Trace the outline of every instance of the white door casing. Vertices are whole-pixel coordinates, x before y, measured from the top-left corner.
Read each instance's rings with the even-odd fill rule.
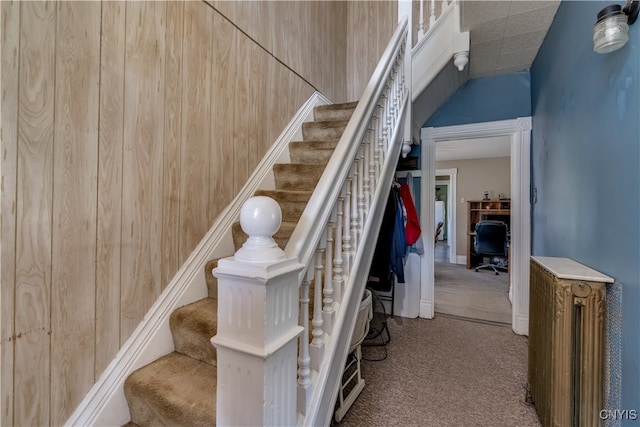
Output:
[[[448,176],[447,214],[447,239],[449,247],[449,263],[458,263],[457,254],[457,245],[456,241],[457,235],[455,226],[457,215],[456,209],[457,191],[457,168],[452,168],[448,169],[436,169],[436,176]]]
[[[510,136],[511,168],[511,254],[510,295],[512,303],[512,328],[516,334],[528,335],[529,303],[529,261],[531,253],[530,182],[530,162],[531,116],[508,120],[421,129],[422,155],[421,224],[426,244],[421,269],[421,278],[420,317],[433,318],[435,306],[434,293],[434,245],[427,243],[434,241],[435,233],[434,225],[435,177],[435,143],[441,141],[502,136]]]

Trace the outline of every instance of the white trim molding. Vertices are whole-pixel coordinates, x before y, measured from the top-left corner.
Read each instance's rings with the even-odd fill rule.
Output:
[[[512,329],[519,335],[528,335],[529,305],[529,261],[531,253],[530,180],[530,146],[532,122],[530,116],[517,119],[433,128],[422,128],[421,135],[423,146],[422,172],[423,180],[421,201],[422,205],[422,228],[425,232],[425,241],[433,241],[435,231],[432,225],[434,221],[435,179],[435,144],[440,141],[501,136],[510,136],[511,168],[511,232],[510,291],[513,297],[512,316]],[[434,245],[426,245],[422,268],[421,317],[432,318],[434,314]]]
[[[457,168],[451,168],[449,169],[440,169],[436,170],[436,176],[448,176],[449,180],[447,200],[447,215],[450,220],[447,223],[447,239],[449,246],[449,263],[456,263],[457,259],[457,236],[456,227],[457,211],[456,207],[457,193]]]

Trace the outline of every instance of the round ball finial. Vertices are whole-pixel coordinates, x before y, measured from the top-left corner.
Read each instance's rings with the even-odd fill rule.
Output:
[[[240,224],[242,229],[249,237],[242,247],[235,254],[234,258],[239,261],[258,262],[267,262],[277,260],[284,257],[284,251],[278,247],[272,237],[280,228],[282,215],[280,207],[276,201],[269,197],[265,196],[257,196],[251,198],[245,202],[240,212]]]

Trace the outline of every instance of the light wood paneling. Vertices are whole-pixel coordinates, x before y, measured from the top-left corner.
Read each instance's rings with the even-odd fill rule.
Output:
[[[250,114],[246,117],[248,129],[248,147],[255,147],[248,154],[248,165],[249,173],[253,172],[260,161],[273,141],[267,139],[268,133],[264,130],[266,126],[270,78],[272,59],[265,51],[253,43],[250,48],[250,55],[251,59],[250,70],[250,83],[249,100]]]
[[[53,153],[56,17],[56,3],[26,2],[21,4],[20,43],[20,63],[18,136],[17,202],[16,282],[15,301],[15,323],[16,339],[15,346],[14,397],[15,401],[14,425],[48,425],[50,421],[49,394],[50,384],[50,330],[51,266]]]
[[[1,88],[1,102],[0,106],[1,116],[0,131],[1,144],[0,171],[1,210],[0,255],[0,336],[0,425],[13,426],[13,413],[14,345],[15,341],[14,318],[15,272],[16,260],[15,252],[16,246],[16,188],[18,125],[18,89],[20,52],[19,47],[19,28],[20,2],[0,2],[0,47],[2,63],[0,76]]]
[[[209,181],[209,151],[211,88],[209,84],[211,80],[211,51],[212,29],[208,23],[212,20],[214,12],[210,9],[203,9],[201,3],[189,2],[185,4],[184,16],[183,49],[183,87],[182,114],[181,175],[180,179],[181,191],[180,227],[181,231],[180,252],[184,260],[209,229],[207,218],[208,201],[206,189]]]
[[[353,100],[359,100],[366,85],[366,74],[371,74],[366,67],[367,61],[367,48],[366,37],[368,34],[368,20],[367,8],[368,2],[359,2],[348,3],[347,26],[349,34],[347,38],[348,42],[347,47],[347,90],[349,98]]]
[[[165,2],[126,2],[126,67],[124,117],[123,194],[122,199],[122,235],[121,340],[127,339],[160,293],[162,207],[162,168],[163,164],[162,149],[164,114],[164,64]]]
[[[215,70],[212,74],[211,109],[211,132],[209,140],[211,144],[211,161],[209,185],[209,219],[211,223],[221,210],[230,203],[235,194],[233,185],[229,185],[229,177],[233,176],[234,130],[230,123],[234,123],[234,108],[230,105],[236,90],[236,62],[239,54],[235,49],[237,41],[238,33],[226,19],[215,12],[213,19],[212,61],[215,65]]]
[[[56,65],[55,82],[55,108],[53,204],[51,317],[51,425],[61,425],[93,384],[94,372],[95,288],[86,285],[95,282],[96,268],[96,196],[98,149],[99,65],[100,57],[100,4],[89,2],[73,3],[60,1],[57,5]]]
[[[182,97],[183,91],[182,82],[183,76],[182,72],[183,40],[184,2],[167,2],[166,7],[167,24],[165,66],[166,73],[165,78],[164,119],[163,178],[162,257],[162,264],[161,285],[163,290],[178,270],[180,263],[184,258],[180,257],[180,242],[181,228],[174,225],[180,223],[180,188],[181,166],[180,155],[182,136]]]
[[[359,100],[397,25],[398,18],[397,13],[397,3],[390,1],[359,1],[347,3],[347,27],[348,31],[347,38],[347,92],[350,100]]]
[[[122,241],[121,230],[122,195],[123,181],[122,175],[124,118],[125,31],[125,20],[126,6],[124,2],[109,1],[102,3],[100,82],[98,183],[97,194],[98,203],[96,263],[96,277],[95,288],[96,296],[95,377],[99,376],[113,358],[120,347],[120,290]]]
[[[230,21],[259,45],[269,52],[273,52],[272,31],[274,15],[274,2],[266,1],[233,1],[224,0],[220,1],[207,1],[211,5]]]
[[[234,123],[233,127],[235,131],[232,137],[234,170],[233,171],[233,191],[236,195],[244,184],[249,175],[249,164],[248,125],[247,127],[250,112],[249,97],[251,70],[250,41],[244,34],[238,34],[236,40],[236,72],[234,112]]]
[[[291,117],[317,88],[334,100],[346,96],[346,3],[224,2],[224,7],[233,8],[231,22],[205,2],[1,2],[2,24],[2,223],[1,358],[1,425],[61,425],[109,363],[216,218],[240,188]],[[278,34],[281,54],[276,55],[274,35]]]

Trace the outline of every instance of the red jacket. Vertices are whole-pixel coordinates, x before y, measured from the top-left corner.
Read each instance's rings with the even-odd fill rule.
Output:
[[[408,185],[405,183],[400,183],[400,196],[405,207],[407,219],[405,226],[405,237],[407,246],[415,244],[421,233],[420,223],[417,214],[415,207]]]

